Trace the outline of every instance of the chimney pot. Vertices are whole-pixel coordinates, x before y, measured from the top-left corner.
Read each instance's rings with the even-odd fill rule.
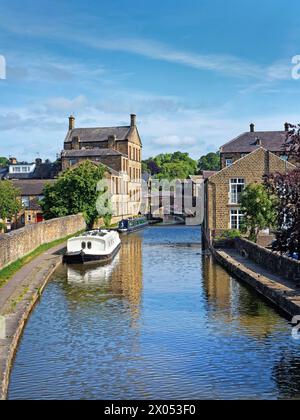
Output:
[[[135,114],[131,114],[131,127],[137,126],[136,125],[136,115]]]
[[[255,126],[252,122],[250,125],[250,132],[254,132],[255,130]]]
[[[73,130],[75,127],[75,118],[72,114],[69,118],[69,131]]]

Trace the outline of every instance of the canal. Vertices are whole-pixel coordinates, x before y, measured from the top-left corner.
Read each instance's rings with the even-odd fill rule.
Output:
[[[246,398],[255,399],[300,398],[300,343],[291,338],[291,327],[286,320],[252,291],[234,279],[201,250],[200,229],[183,227],[154,227],[123,238],[123,247],[111,266],[80,269],[61,267],[56,271],[28,322],[18,350],[12,371],[9,392],[9,399],[235,399]]]

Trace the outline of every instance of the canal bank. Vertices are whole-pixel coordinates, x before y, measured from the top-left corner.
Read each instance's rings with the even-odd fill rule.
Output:
[[[2,329],[0,339],[0,400],[6,399],[11,367],[21,337],[28,318],[52,274],[62,262],[62,252],[66,244],[61,244],[50,249],[46,252],[33,260],[22,268],[1,288],[0,299],[0,314],[2,322]]]
[[[219,399],[263,399],[296,398],[300,396],[300,369],[299,342],[292,339],[290,324],[253,291],[238,281],[201,249],[201,229],[182,227],[155,227],[124,237],[120,253],[110,266],[98,268],[60,266],[53,274],[26,325],[12,368],[8,399]]]
[[[210,249],[216,261],[228,270],[232,274],[253,288],[264,298],[270,302],[286,314],[289,318],[300,315],[300,285],[296,282],[273,273],[251,260],[246,256],[242,256],[235,248],[216,249],[212,247]]]

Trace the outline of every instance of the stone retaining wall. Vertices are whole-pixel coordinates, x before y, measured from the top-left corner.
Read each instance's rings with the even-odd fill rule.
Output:
[[[256,263],[276,274],[280,275],[290,280],[295,280],[300,282],[300,262],[288,257],[284,256],[260,246],[243,238],[235,238],[235,248],[244,256],[250,259]]]
[[[27,226],[9,233],[0,235],[0,269],[12,263],[30,253],[43,244],[48,243],[66,237],[86,228],[86,222],[81,214],[51,220]]]

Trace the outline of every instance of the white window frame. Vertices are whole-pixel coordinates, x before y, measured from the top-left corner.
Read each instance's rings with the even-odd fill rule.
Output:
[[[243,212],[238,208],[233,208],[231,209],[230,210],[230,229],[239,230],[240,230],[242,221],[244,216]],[[233,217],[236,217],[236,226],[233,225]],[[233,214],[234,213],[236,214]]]
[[[233,162],[233,158],[226,158],[225,161],[225,166],[228,167],[232,166]]]
[[[246,183],[244,178],[233,178],[228,182],[230,183],[229,188],[229,204],[239,204],[240,202],[240,196],[242,192],[245,188]],[[239,192],[238,189],[239,186],[243,186],[242,191]]]

